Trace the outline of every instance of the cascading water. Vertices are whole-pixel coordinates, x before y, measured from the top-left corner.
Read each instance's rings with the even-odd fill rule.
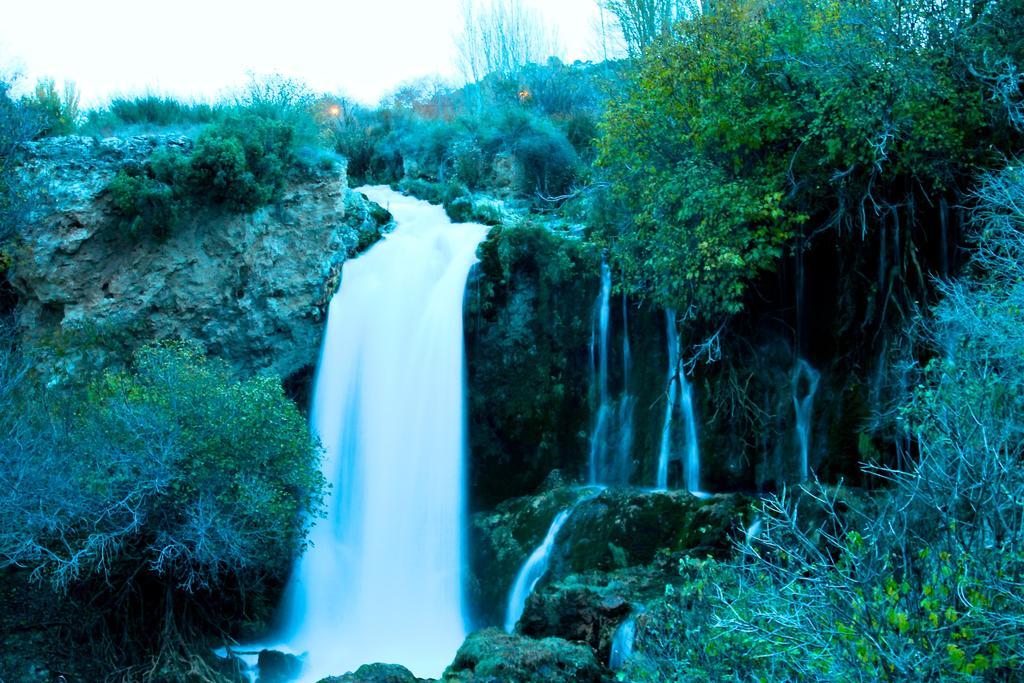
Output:
[[[668,488],[668,466],[672,458],[673,434],[672,426],[677,403],[683,416],[685,432],[683,470],[684,482],[688,491],[696,495],[703,495],[700,489],[700,459],[699,438],[693,402],[692,384],[686,379],[685,373],[680,363],[680,351],[674,310],[667,310],[666,315],[666,333],[669,363],[667,376],[668,386],[666,409],[663,421],[657,473],[656,487],[663,490]]]
[[[686,428],[684,472],[687,490],[696,495],[703,495],[700,486],[700,453],[696,419],[693,404],[692,384],[685,379],[685,375],[680,372],[680,404]]]
[[[609,669],[616,671],[622,668],[633,653],[636,635],[636,617],[643,613],[643,607],[636,604],[626,620],[617,627],[613,634],[609,659]]]
[[[590,350],[591,358],[592,386],[596,387],[594,420],[590,437],[589,480],[591,484],[629,484],[633,439],[633,414],[636,399],[630,394],[631,352],[629,333],[627,299],[622,297],[622,366],[621,389],[614,397],[610,388],[609,371],[611,356],[611,271],[607,263],[602,263],[601,291],[595,304]]]
[[[558,534],[570,517],[573,512],[579,505],[596,497],[601,491],[597,491],[582,498],[572,505],[557,514],[540,545],[532,552],[518,572],[509,594],[504,627],[506,632],[512,633],[524,611],[527,600],[539,582],[547,572]]]
[[[611,281],[611,272],[608,264],[603,262],[602,267],[601,289],[595,311],[595,322],[592,332],[590,349],[591,353],[591,364],[597,389],[597,410],[591,435],[589,462],[589,479],[592,484],[602,481],[603,465],[607,459],[610,426],[609,421],[610,405],[608,371]]]
[[[288,651],[306,653],[302,681],[315,681],[375,662],[401,663],[421,677],[438,677],[466,637],[462,585],[465,517],[464,472],[463,300],[465,283],[487,228],[474,224],[452,225],[442,208],[395,193],[385,186],[361,190],[372,200],[390,209],[398,227],[365,255],[345,264],[341,288],[331,301],[312,410],[312,426],[325,447],[323,471],[332,488],[326,502],[326,518],[317,521],[310,534],[311,546],[295,566],[284,604],[283,642]]]
[[[800,459],[801,481],[807,481],[809,474],[809,454],[813,404],[821,375],[806,361],[800,358],[794,371],[792,383],[792,397],[796,419],[796,430]]]
[[[619,402],[617,423],[618,427],[618,447],[615,461],[611,468],[611,474],[608,478],[610,482],[625,484],[629,482],[631,466],[631,458],[633,442],[633,413],[636,400],[631,394],[631,369],[632,361],[629,331],[629,323],[627,299],[623,294],[622,301],[622,320],[623,330],[622,334],[623,380],[623,390]]]
[[[674,310],[666,310],[666,329],[668,361],[666,408],[663,421],[659,453],[656,487],[663,490],[668,489],[668,467],[672,451],[672,429],[673,417],[677,401],[677,396],[679,377],[679,343]]]

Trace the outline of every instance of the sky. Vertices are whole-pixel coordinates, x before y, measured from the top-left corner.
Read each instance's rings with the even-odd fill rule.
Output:
[[[86,106],[99,104],[111,96],[153,92],[186,98],[211,99],[245,83],[249,74],[279,74],[304,80],[316,91],[340,93],[371,105],[403,82],[430,75],[458,80],[454,39],[462,24],[459,0],[0,0],[0,73],[20,72],[22,87],[42,77],[75,82]],[[596,32],[598,12],[595,0],[521,0],[536,9],[557,32],[566,60],[594,58],[598,54]]]

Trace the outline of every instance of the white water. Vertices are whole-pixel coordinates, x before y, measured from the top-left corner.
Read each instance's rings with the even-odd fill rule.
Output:
[[[630,342],[627,298],[622,296],[622,313],[623,329],[622,333],[623,381],[623,390],[619,401],[618,420],[618,446],[616,459],[611,468],[607,483],[629,484],[631,469],[631,458],[633,442],[633,416],[636,399],[630,394],[632,361]]]
[[[452,225],[442,208],[398,194],[383,186],[361,190],[393,213],[397,228],[367,253],[344,266],[342,285],[331,302],[312,408],[312,425],[325,447],[323,471],[332,488],[328,497],[326,518],[317,521],[311,533],[312,545],[295,567],[284,605],[283,645],[279,648],[306,655],[303,682],[343,674],[369,662],[401,663],[420,677],[438,677],[466,637],[461,576],[464,563],[464,460],[463,301],[465,282],[487,228],[476,224]]]
[[[794,372],[792,383],[792,397],[796,419],[796,429],[800,459],[801,481],[807,481],[809,474],[809,455],[813,408],[813,404],[820,378],[820,374],[804,360],[800,359]]]
[[[608,378],[611,272],[607,263],[602,263],[602,272],[601,289],[595,310],[595,323],[592,333],[590,349],[592,370],[595,374],[594,378],[598,387],[597,394],[598,407],[591,435],[589,462],[589,482],[598,484],[603,478],[603,466],[607,458],[610,426],[609,421],[611,409],[609,394]]]
[[[618,626],[613,635],[609,659],[609,668],[613,671],[621,669],[633,653],[634,649],[636,633],[636,617],[643,611],[641,606],[636,606],[631,614]]]
[[[557,514],[540,545],[532,552],[518,572],[509,594],[504,627],[506,632],[512,633],[524,611],[527,600],[539,582],[547,572],[558,534],[573,512],[579,505],[596,497],[600,491],[585,496],[572,505]]]
[[[658,463],[656,488],[663,490],[668,489],[668,466],[673,457],[673,420],[677,404],[682,414],[685,432],[683,464],[684,483],[689,492],[699,496],[705,495],[700,489],[700,458],[699,437],[694,407],[692,387],[680,363],[680,350],[674,310],[666,310],[666,327],[667,349],[669,362],[667,376],[668,390],[666,400],[666,408],[663,421]]]
[[[686,429],[685,447],[684,473],[687,490],[691,493],[699,496],[704,495],[700,488],[700,461],[699,438],[693,403],[692,384],[686,380],[685,376],[681,371],[680,376],[680,403]]]
[[[677,396],[679,376],[679,343],[674,310],[666,310],[666,329],[668,361],[666,406],[662,429],[658,463],[656,487],[662,490],[668,490],[668,467],[672,452],[672,429],[673,417],[677,401]]]
[[[636,399],[630,394],[631,368],[632,362],[626,297],[622,298],[622,387],[614,396],[609,386],[609,366],[611,358],[611,271],[607,263],[602,263],[601,291],[595,304],[590,348],[592,384],[595,388],[595,414],[590,437],[589,468],[589,480],[591,484],[628,484],[632,468],[631,461],[633,442],[633,416]]]

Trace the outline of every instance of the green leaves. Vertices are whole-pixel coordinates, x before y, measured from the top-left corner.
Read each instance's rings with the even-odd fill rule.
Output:
[[[759,273],[771,270],[803,226],[842,226],[853,222],[856,207],[905,202],[912,186],[928,196],[951,190],[980,163],[991,163],[992,143],[1008,133],[988,126],[1001,117],[984,83],[972,76],[971,64],[982,59],[984,27],[957,3],[802,0],[784,3],[742,1],[717,6],[715,13],[680,23],[675,37],[656,42],[641,56],[625,94],[612,102],[603,125],[599,162],[613,183],[614,193],[636,218],[606,236],[636,293],[653,297],[657,303],[711,319],[739,311],[746,288]]]

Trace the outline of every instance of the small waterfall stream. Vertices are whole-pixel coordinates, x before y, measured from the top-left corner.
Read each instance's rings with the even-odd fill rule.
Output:
[[[326,518],[316,521],[310,535],[311,546],[295,566],[283,607],[283,643],[288,650],[306,654],[302,680],[312,682],[375,662],[401,663],[420,677],[439,677],[466,636],[461,578],[465,562],[465,437],[462,312],[465,283],[487,228],[474,224],[452,225],[442,208],[401,195],[383,186],[361,190],[372,200],[391,210],[397,229],[362,256],[345,264],[341,287],[331,302],[311,413],[312,426],[326,448],[323,470],[332,487],[326,501]]]
[[[558,534],[570,517],[575,509],[585,502],[593,499],[601,492],[599,490],[583,497],[556,515],[540,545],[530,554],[518,572],[509,594],[504,627],[506,632],[512,633],[524,611],[527,600],[539,582],[547,572]]]
[[[809,454],[813,412],[813,403],[820,379],[820,375],[807,361],[800,359],[793,374],[792,387],[792,397],[796,420],[796,430],[800,460],[800,467],[801,481],[806,481],[809,476]]]
[[[607,458],[609,439],[609,414],[611,410],[609,392],[608,368],[610,315],[611,275],[610,268],[606,262],[602,262],[601,288],[595,310],[595,323],[592,330],[590,349],[592,371],[597,388],[597,408],[590,440],[589,469],[589,482],[596,483],[602,479],[602,468]]]
[[[673,423],[677,406],[682,414],[685,432],[683,468],[684,482],[688,491],[700,496],[700,460],[699,437],[694,407],[692,385],[686,378],[685,373],[680,363],[680,350],[675,311],[666,310],[666,331],[668,363],[666,408],[663,420],[658,462],[656,487],[665,491],[668,487],[668,467],[673,457]]]
[[[634,604],[633,610],[629,615],[616,629],[613,634],[609,658],[609,669],[616,671],[622,668],[633,653],[636,639],[636,621],[638,616],[643,613],[643,606]]]
[[[687,490],[691,493],[697,495],[703,495],[700,486],[700,461],[699,438],[693,402],[692,384],[685,379],[685,375],[681,371],[680,376],[681,389],[680,394],[680,403],[686,427],[684,473]]]
[[[595,305],[590,348],[591,360],[592,386],[595,387],[595,411],[590,437],[589,460],[589,483],[594,484],[628,484],[632,470],[633,422],[636,399],[631,393],[632,353],[630,343],[628,304],[626,297],[622,297],[621,312],[622,318],[621,385],[614,394],[610,387],[610,364],[612,351],[611,334],[611,270],[607,263],[602,263],[601,290]]]
[[[666,491],[668,487],[668,467],[672,452],[672,428],[674,413],[676,408],[679,377],[679,343],[674,310],[666,310],[666,329],[668,364],[666,405],[661,434],[656,481],[656,487]]]

